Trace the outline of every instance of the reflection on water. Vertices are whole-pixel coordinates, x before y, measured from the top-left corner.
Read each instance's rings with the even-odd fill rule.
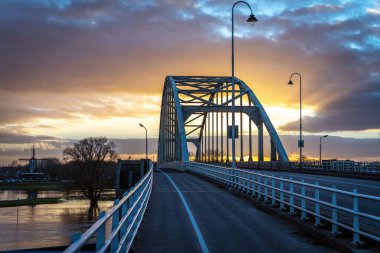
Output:
[[[63,195],[64,194],[60,191],[41,191],[31,190],[25,191],[27,190],[0,190],[0,201],[3,200],[15,200],[20,199],[41,198],[47,198],[62,197]]]
[[[55,246],[67,245],[70,240],[70,236],[73,232],[86,230],[97,219],[89,220],[87,213],[89,206],[89,201],[85,200],[71,200],[57,204],[30,206],[19,206],[19,224],[17,224],[17,207],[0,208],[0,250],[20,249],[31,248]],[[113,201],[100,201],[99,206],[100,210],[109,210],[112,206]],[[40,197],[40,191],[37,196]],[[49,191],[47,195],[51,196]],[[60,192],[54,192],[60,194]]]

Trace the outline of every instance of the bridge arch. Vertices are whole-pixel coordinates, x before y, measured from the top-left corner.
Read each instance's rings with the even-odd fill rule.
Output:
[[[264,126],[270,136],[271,152],[271,161],[277,161],[288,162],[288,156],[276,131],[261,103],[252,91],[242,80],[235,78],[235,96],[232,97],[232,88],[231,77],[225,76],[167,76],[164,84],[161,107],[158,152],[158,162],[181,161],[189,161],[188,142],[192,143],[196,146],[195,161],[212,162],[229,161],[229,146],[230,140],[225,136],[230,116],[232,101],[235,100],[236,108],[236,114],[240,114],[240,134],[243,135],[243,120],[245,116],[249,123],[249,148],[248,161],[252,161],[252,122],[257,127],[258,135],[258,160],[262,162],[264,158],[263,145],[263,132]],[[240,161],[244,161],[244,151],[243,138],[240,137]]]

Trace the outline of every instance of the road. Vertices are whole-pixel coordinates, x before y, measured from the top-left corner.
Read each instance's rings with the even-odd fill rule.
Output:
[[[154,176],[153,190],[145,221],[135,248],[136,252],[182,252],[307,252],[334,252],[329,249],[319,245],[314,245],[312,241],[299,234],[296,229],[275,217],[256,209],[251,203],[228,192],[193,175],[163,168],[162,172],[155,170]]]

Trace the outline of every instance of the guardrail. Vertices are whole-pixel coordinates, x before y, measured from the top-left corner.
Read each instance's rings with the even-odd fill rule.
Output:
[[[63,252],[68,253],[78,252],[81,248],[83,246],[95,237],[96,239],[96,252],[128,252],[132,244],[141,222],[146,209],[149,198],[152,190],[153,176],[153,165],[150,161],[149,166],[149,170],[139,182],[127,192],[125,192],[121,200],[115,200],[113,208],[106,212],[101,212],[97,221],[84,233],[75,233],[72,238],[72,244]],[[112,218],[111,231],[106,238],[106,223]]]
[[[322,165],[319,161],[307,161],[303,162],[302,169],[315,169],[316,171],[327,172],[332,172],[352,174],[361,174],[376,175],[380,175],[380,162],[363,162],[345,161],[339,160],[335,161],[324,161]],[[270,161],[245,161],[243,162],[237,161],[237,166],[243,168],[269,169],[292,170],[299,170],[299,162],[292,162]],[[219,162],[215,161],[213,162],[206,162],[209,164],[224,166],[231,166],[232,162]]]
[[[191,162],[187,162],[185,166],[187,170],[210,178],[218,182],[242,191],[251,196],[284,210],[288,210],[291,215],[300,215],[301,220],[314,219],[314,223],[317,227],[322,226],[323,221],[327,222],[331,224],[331,232],[335,235],[340,234],[339,227],[352,232],[352,244],[361,244],[361,236],[369,238],[380,243],[380,217],[375,215],[366,213],[359,211],[359,202],[365,200],[374,201],[380,205],[380,198],[368,195],[360,194],[354,189],[352,192],[336,189],[335,186],[331,187],[320,186],[317,181],[315,184],[305,183],[303,180],[299,181],[274,176],[267,173],[252,172],[251,170],[235,169],[207,164]],[[342,199],[346,201],[344,206]]]
[[[380,162],[360,162],[348,160],[327,160],[322,162],[322,164],[318,161],[307,161],[303,162],[303,168],[321,169],[325,171],[330,171],[344,173],[355,173],[376,174],[380,174]],[[295,162],[293,166],[299,167],[299,162]]]

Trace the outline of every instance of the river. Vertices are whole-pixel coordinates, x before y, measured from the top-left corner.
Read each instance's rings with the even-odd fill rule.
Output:
[[[0,191],[0,200],[10,200],[19,198],[21,199],[30,197],[31,195],[39,197],[62,197],[63,203],[31,206],[9,207],[0,208],[0,250],[7,250],[33,248],[57,246],[67,245],[70,241],[71,234],[78,231],[84,231],[93,224],[97,218],[89,219],[87,213],[89,205],[89,201],[82,199],[64,198],[62,192],[58,191],[44,191],[32,193],[18,190],[9,190],[5,191]],[[101,211],[111,209],[113,201],[100,201],[99,206]],[[18,210],[18,225],[17,222],[17,208]]]

